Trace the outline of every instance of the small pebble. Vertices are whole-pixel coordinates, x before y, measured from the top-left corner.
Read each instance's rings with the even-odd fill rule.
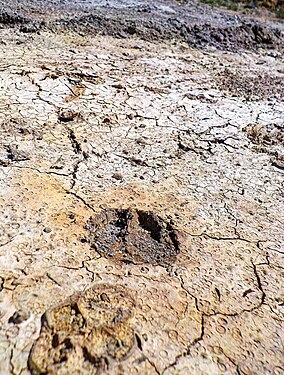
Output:
[[[113,178],[117,180],[123,180],[123,175],[120,173],[115,173],[112,175],[112,179]]]
[[[53,230],[51,228],[47,227],[42,230],[46,233],[49,233]]]

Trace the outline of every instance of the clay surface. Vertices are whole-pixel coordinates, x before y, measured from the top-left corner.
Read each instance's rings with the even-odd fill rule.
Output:
[[[8,0],[3,7],[0,34],[0,231],[0,373],[13,375],[44,374],[203,374],[282,375],[284,371],[283,339],[284,309],[283,279],[284,273],[284,163],[284,105],[283,98],[284,68],[281,32],[274,34],[279,25],[272,20],[264,21],[269,34],[276,35],[275,43],[249,42],[247,48],[232,35],[227,41],[215,43],[213,38],[194,46],[187,38],[156,35],[129,31],[120,36],[105,26],[119,12],[121,19],[135,15],[137,29],[141,18],[141,31],[151,14],[157,16],[156,24],[164,24],[165,15],[180,7],[189,7],[189,2],[157,2],[156,8],[141,11],[141,4],[122,2],[107,11],[70,2],[48,2],[54,11],[43,25],[39,2],[28,9],[29,2]],[[207,27],[200,20],[200,30],[218,28],[233,15],[222,11],[212,10],[208,15]],[[103,31],[99,34],[93,21],[82,27],[84,16],[91,18],[100,11]],[[195,4],[199,20],[209,7]]]

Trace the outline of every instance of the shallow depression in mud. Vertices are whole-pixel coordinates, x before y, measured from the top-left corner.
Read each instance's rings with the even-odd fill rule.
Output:
[[[113,360],[122,361],[135,344],[135,335],[130,323],[133,316],[135,303],[126,289],[119,286],[104,285],[100,284],[92,287],[82,294],[72,296],[70,300],[49,310],[43,315],[40,335],[32,347],[29,358],[29,368],[32,374],[71,373],[97,374],[107,369],[109,361]]]

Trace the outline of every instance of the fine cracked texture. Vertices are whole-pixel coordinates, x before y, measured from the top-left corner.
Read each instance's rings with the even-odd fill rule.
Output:
[[[0,279],[1,291],[0,372],[4,374],[180,374],[284,374],[283,336],[284,306],[283,282],[284,270],[283,245],[284,239],[283,124],[284,114],[283,93],[284,71],[283,55],[280,50],[238,51],[232,52],[207,48],[199,50],[177,41],[150,42],[138,38],[120,39],[102,35],[81,35],[71,30],[57,33],[46,30],[38,33],[24,33],[15,28],[4,27],[0,31],[0,234]]]

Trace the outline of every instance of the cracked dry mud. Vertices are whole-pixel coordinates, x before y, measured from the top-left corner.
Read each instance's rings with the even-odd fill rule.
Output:
[[[19,32],[17,28],[4,27],[0,31],[0,177],[1,190],[0,213],[0,281],[1,289],[0,374],[209,374],[284,374],[283,336],[284,308],[283,279],[284,201],[283,88],[284,64],[281,50],[236,51],[230,52],[211,48],[195,49],[180,41],[149,42],[136,37],[121,39],[100,35],[80,35],[71,30],[56,33],[46,30],[30,34]]]

